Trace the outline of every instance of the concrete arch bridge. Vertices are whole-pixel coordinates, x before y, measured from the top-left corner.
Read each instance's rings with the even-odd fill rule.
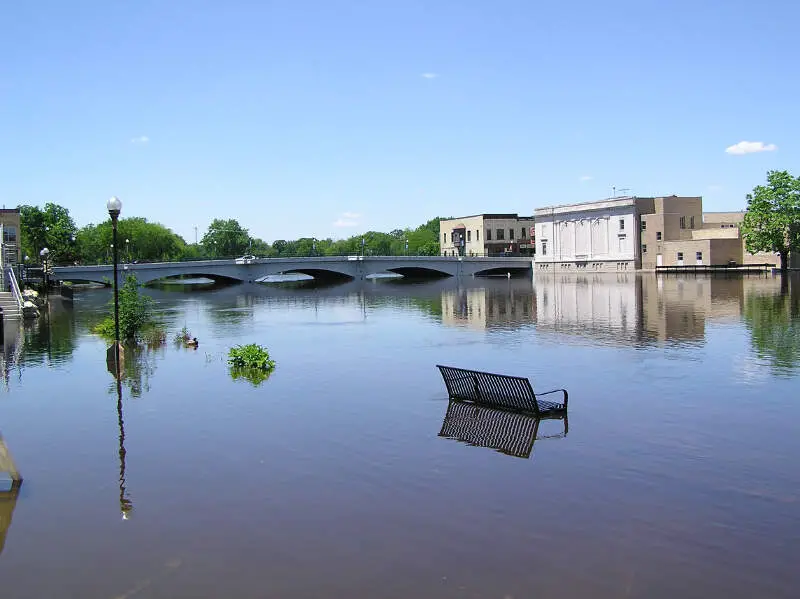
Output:
[[[419,278],[523,275],[532,271],[532,261],[530,257],[450,257],[408,256],[404,257],[360,256],[343,256],[339,257],[269,258],[258,258],[246,261],[241,259],[154,263],[119,264],[119,276],[121,280],[128,274],[134,274],[142,285],[164,279],[193,276],[242,282],[253,282],[269,275],[300,273],[321,279],[359,280],[371,274],[390,273]],[[111,283],[113,276],[113,265],[98,265],[94,266],[65,266],[52,268],[52,278],[59,281]]]

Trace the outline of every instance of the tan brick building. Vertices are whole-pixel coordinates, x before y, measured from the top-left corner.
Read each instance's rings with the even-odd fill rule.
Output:
[[[21,227],[20,218],[20,212],[18,208],[10,209],[0,209],[0,231],[2,242],[2,265],[15,265],[21,261],[20,234]]]
[[[651,269],[657,266],[730,265],[742,265],[767,264],[776,267],[780,267],[780,257],[772,252],[748,253],[740,228],[745,212],[713,212],[697,214],[697,208],[703,209],[700,203],[689,212],[695,226],[700,221],[699,226],[682,229],[663,225],[656,219],[656,226],[665,226],[662,238],[654,241],[650,231],[646,243],[643,230],[643,244],[647,243],[648,259],[642,263],[642,269]],[[643,257],[646,250],[643,246]],[[650,249],[655,248],[655,254]],[[651,227],[649,221],[646,226]]]
[[[514,213],[505,214],[481,214],[440,221],[440,255],[445,256],[474,256],[527,255],[534,256],[534,217],[521,217]]]

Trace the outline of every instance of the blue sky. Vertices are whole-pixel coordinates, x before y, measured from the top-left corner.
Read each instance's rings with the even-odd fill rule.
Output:
[[[639,195],[668,194],[704,195],[705,210],[741,209],[747,192],[764,181],[768,169],[800,170],[800,61],[796,33],[800,2],[709,1],[539,2],[532,0],[361,0],[181,0],[5,2],[0,17],[0,197],[7,207],[53,201],[68,207],[79,225],[104,219],[106,198],[117,194],[123,201],[123,216],[143,216],[169,226],[190,241],[216,217],[236,218],[262,239],[338,236],[420,224],[432,217],[503,211],[531,214],[535,207],[608,197],[613,185]]]

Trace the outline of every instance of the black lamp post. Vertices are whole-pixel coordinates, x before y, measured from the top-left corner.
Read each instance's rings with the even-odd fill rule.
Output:
[[[120,214],[122,205],[121,201],[116,196],[112,196],[107,203],[107,208],[112,221],[113,275],[114,311],[115,339],[114,348],[114,354],[117,377],[119,377],[120,367],[120,360],[119,349],[120,343],[119,320],[118,272],[118,247],[117,230],[118,218]]]
[[[40,251],[40,255],[42,259],[43,271],[43,277],[45,292],[46,293],[48,288],[47,267],[47,262],[49,253],[49,249],[45,247]]]

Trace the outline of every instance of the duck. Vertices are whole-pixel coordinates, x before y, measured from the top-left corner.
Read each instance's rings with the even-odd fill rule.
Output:
[[[196,337],[194,338],[185,340],[184,344],[188,347],[194,347],[195,349],[198,347],[199,343]]]

